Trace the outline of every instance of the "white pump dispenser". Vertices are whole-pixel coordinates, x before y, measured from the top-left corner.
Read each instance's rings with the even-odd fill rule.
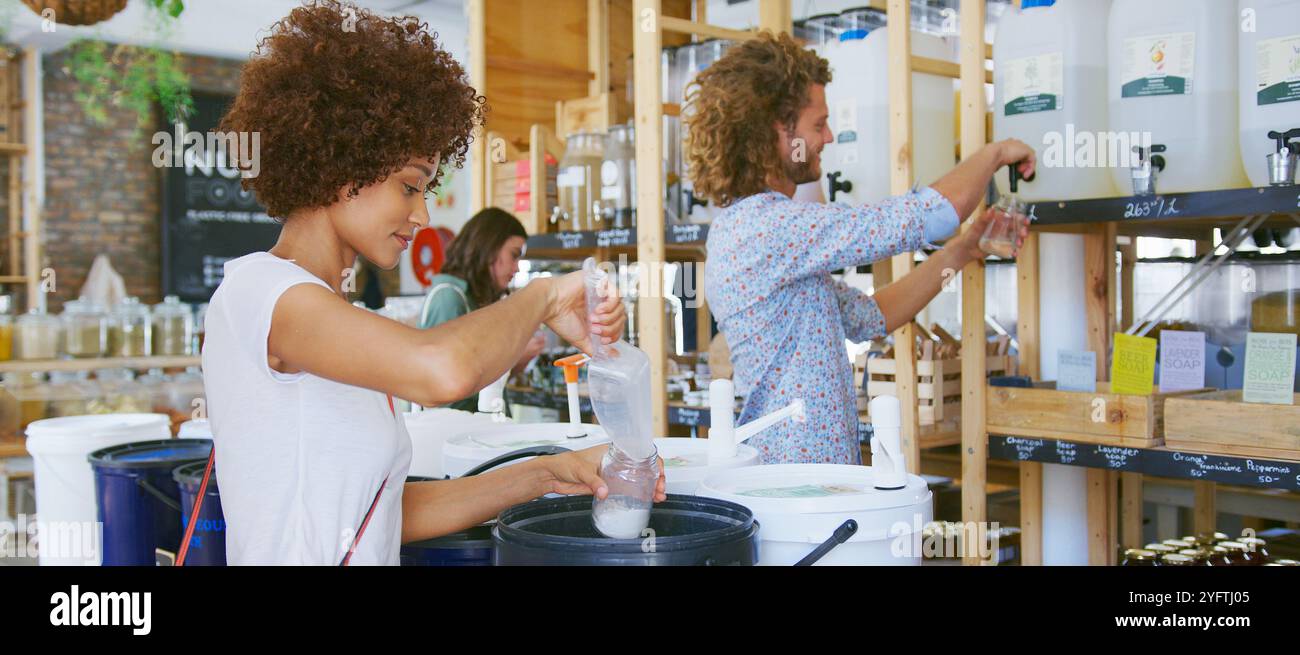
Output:
[[[881,490],[893,490],[906,488],[907,482],[905,462],[901,449],[901,412],[898,398],[886,395],[882,395],[871,400],[869,408],[874,434],[870,442],[874,487]]]
[[[508,370],[503,376],[479,392],[477,412],[481,414],[490,414],[494,422],[505,422],[509,420],[505,413],[504,389],[509,376]]]
[[[710,464],[717,464],[735,457],[737,453],[737,444],[742,443],[758,433],[787,419],[791,419],[798,423],[803,423],[806,419],[805,405],[802,399],[797,399],[787,407],[750,422],[739,428],[734,427],[734,412],[735,398],[733,381],[726,379],[715,379],[710,384],[710,413],[711,421],[708,441],[709,447],[708,453]]]

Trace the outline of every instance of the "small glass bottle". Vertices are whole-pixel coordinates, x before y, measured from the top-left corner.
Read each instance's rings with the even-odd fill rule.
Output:
[[[1010,193],[1003,195],[989,211],[993,213],[992,220],[981,237],[979,245],[982,251],[990,255],[1005,259],[1014,258],[1019,251],[1019,228],[1028,222],[1026,205],[1016,196],[1020,179],[1018,170],[1014,165],[1009,167],[1010,183]]]
[[[182,303],[177,296],[167,296],[163,302],[153,306],[152,317],[152,355],[157,356],[182,356],[190,354],[193,325],[193,316],[190,306]]]
[[[152,328],[149,308],[141,304],[137,297],[128,297],[115,307],[111,315],[109,353],[111,357],[144,357],[151,355],[151,334]]]
[[[651,508],[659,475],[659,468],[657,450],[649,458],[638,460],[627,455],[611,444],[606,453],[601,464],[601,477],[607,486],[608,494],[604,500],[593,499],[593,521],[598,532],[608,537],[616,539],[634,539],[643,537],[643,532],[649,524]]]
[[[8,314],[0,314],[0,361],[8,361],[14,359],[13,345],[14,347],[14,326],[13,317]]]
[[[18,318],[16,324],[15,342],[18,360],[46,360],[55,359],[59,356],[58,348],[61,330],[61,323],[58,318],[49,315],[37,308],[33,308]]]
[[[100,306],[93,304],[83,297],[65,304],[62,319],[66,353],[75,358],[98,358],[103,356],[107,350],[108,326],[107,316]]]
[[[1124,559],[1120,565],[1136,567],[1143,566],[1147,567],[1160,566],[1156,553],[1149,550],[1139,549],[1128,549],[1124,555]]]

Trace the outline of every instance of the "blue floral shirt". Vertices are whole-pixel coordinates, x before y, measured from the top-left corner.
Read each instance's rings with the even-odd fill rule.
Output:
[[[955,232],[960,221],[951,203],[930,187],[864,207],[800,202],[771,191],[742,199],[719,213],[708,233],[705,285],[706,299],[731,350],[736,390],[747,398],[737,424],[742,425],[802,398],[807,406],[807,422],[798,424],[788,420],[753,437],[748,443],[759,450],[762,463],[861,463],[854,381],[844,344],[846,338],[859,342],[886,336],[885,321],[875,299],[832,278],[831,271],[868,264],[897,254],[916,251]]]

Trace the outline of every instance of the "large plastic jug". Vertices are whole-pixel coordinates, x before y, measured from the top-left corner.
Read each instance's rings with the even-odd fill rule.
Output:
[[[1258,187],[1269,186],[1267,156],[1277,151],[1275,140],[1267,138],[1270,131],[1284,132],[1300,127],[1300,0],[1239,0],[1238,20],[1241,25],[1239,53],[1240,111],[1240,149],[1244,167],[1252,185]]]
[[[1106,94],[1106,30],[1111,0],[1023,0],[1022,10],[1008,10],[1002,18],[993,51],[995,77],[994,140],[1019,139],[1034,148],[1039,155],[1035,182],[1020,185],[1020,198],[1025,201],[1066,200],[1119,196],[1105,157],[1105,141],[1098,151],[1099,136],[1109,127]],[[995,176],[1001,194],[1009,193],[1007,177]]]
[[[1159,176],[1157,193],[1206,191],[1249,186],[1240,161],[1237,125],[1238,95],[1236,58],[1239,26],[1236,4],[1223,0],[1114,0],[1109,19],[1109,54],[1108,87],[1111,132],[1134,134],[1140,140],[1149,133],[1152,144],[1164,144],[1166,167]],[[1112,169],[1116,187],[1132,191],[1132,170],[1119,165]]]
[[[833,80],[826,90],[835,142],[826,146],[822,154],[823,188],[829,201],[853,205],[877,202],[891,195],[888,72],[888,36],[883,12],[870,9],[845,11],[845,28],[839,43],[824,47],[823,54],[830,62]],[[923,186],[933,183],[955,166],[956,160],[956,135],[951,127],[954,123],[954,87],[951,78],[915,73],[913,77],[913,145],[914,181]],[[937,35],[912,32],[913,55],[955,62],[951,46]]]
[[[652,430],[650,370],[649,358],[644,352],[621,339],[613,344],[602,346],[599,335],[591,334],[593,356],[588,365],[588,385],[594,413],[615,447],[634,459],[644,459],[653,456],[655,452]],[[593,311],[603,300],[599,289],[609,281],[609,274],[597,267],[594,259],[588,258],[584,263],[588,311]]]

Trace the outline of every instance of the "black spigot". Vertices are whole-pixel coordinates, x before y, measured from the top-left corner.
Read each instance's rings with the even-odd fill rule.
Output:
[[[843,172],[832,172],[827,175],[829,185],[830,195],[829,202],[835,202],[838,193],[851,193],[853,189],[853,183],[849,180],[841,180]]]
[[[1294,154],[1300,146],[1300,143],[1292,142],[1292,139],[1300,138],[1300,128],[1295,128],[1285,132],[1271,131],[1267,135],[1270,140],[1276,141],[1277,152],[1280,153],[1284,149],[1288,149]]]
[[[1158,153],[1163,153],[1167,151],[1167,147],[1162,144],[1155,144],[1148,149],[1141,146],[1135,146],[1133,150],[1138,156],[1139,163],[1149,160],[1154,169],[1161,172],[1166,168],[1166,159]]]
[[[689,217],[695,207],[708,207],[708,199],[698,199],[692,190],[689,189],[684,191],[685,201],[686,205],[684,214]]]

